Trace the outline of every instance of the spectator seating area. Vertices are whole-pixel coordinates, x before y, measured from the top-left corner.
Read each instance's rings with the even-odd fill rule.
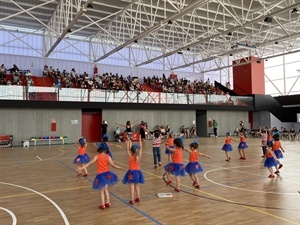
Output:
[[[0,135],[0,148],[9,148],[13,147],[13,135]]]

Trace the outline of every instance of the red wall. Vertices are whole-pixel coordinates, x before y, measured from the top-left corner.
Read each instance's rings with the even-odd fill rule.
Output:
[[[82,112],[82,136],[86,137],[87,142],[99,142],[101,139],[101,132],[102,116],[101,112]]]
[[[256,62],[258,58],[256,57],[252,57],[251,55],[250,60],[251,62],[253,59],[253,62],[244,65],[238,66],[234,66],[233,69],[233,91],[240,95],[261,94],[265,94],[264,68],[264,63],[263,59],[260,64]],[[234,65],[239,63],[246,62],[246,59],[241,59],[240,62],[234,61],[233,62]]]

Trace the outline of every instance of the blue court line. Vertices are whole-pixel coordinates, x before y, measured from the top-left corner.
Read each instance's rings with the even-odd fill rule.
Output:
[[[159,225],[161,225],[163,224],[156,220],[154,218],[147,214],[143,211],[137,208],[132,205],[131,206],[128,202],[117,195],[111,192],[109,192],[111,195],[120,201],[133,209],[138,212],[142,215],[146,217],[150,220]],[[59,160],[56,161],[62,164],[62,165],[66,167],[72,171],[74,171],[76,173],[78,172],[73,168],[72,168],[63,162],[62,162]],[[89,180],[92,184],[93,182],[93,180],[89,179],[91,178],[85,177],[86,180]]]

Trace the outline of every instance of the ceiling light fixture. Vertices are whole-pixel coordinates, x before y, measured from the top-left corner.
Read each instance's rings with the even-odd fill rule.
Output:
[[[298,9],[297,8],[293,8],[291,12],[293,13],[297,13],[298,11]]]

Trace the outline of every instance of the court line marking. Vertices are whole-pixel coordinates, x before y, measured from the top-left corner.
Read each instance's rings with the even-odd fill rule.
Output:
[[[24,189],[35,193],[39,195],[47,200],[58,210],[62,217],[64,221],[65,225],[70,225],[70,224],[66,216],[61,208],[51,199],[45,195],[39,192],[29,188],[22,186],[10,183],[2,182],[0,182],[0,184],[8,185]]]
[[[42,160],[38,155],[35,155],[41,162]]]
[[[291,221],[282,217],[277,216],[273,214],[265,212],[261,210],[257,209],[253,207],[242,205],[242,207],[258,212],[262,214],[269,215],[267,216],[273,217],[277,219],[285,221],[290,223],[293,224],[299,225],[300,224],[293,221]],[[216,195],[200,190],[196,190],[197,191],[199,192],[215,198],[220,199],[226,202],[233,203],[235,203],[236,205],[237,202],[224,198],[220,196]],[[159,177],[162,178],[162,176],[159,176],[155,174],[141,170],[144,172],[153,176]],[[195,189],[181,183],[181,186],[185,186],[183,187],[193,190],[195,190]],[[119,164],[126,165],[117,161],[113,161]],[[242,166],[245,167],[250,167],[248,166]],[[238,168],[240,167],[236,167],[234,168]]]
[[[117,199],[126,205],[130,207],[141,214],[142,215],[152,221],[159,225],[164,225],[158,221],[154,218],[147,214],[143,211],[132,205],[131,205],[126,201],[117,195],[113,193],[110,190],[109,192],[110,194]],[[64,166],[71,170],[71,171],[75,171],[77,174],[77,171],[72,168],[64,163],[65,162],[62,162],[58,160],[56,160]],[[93,180],[89,179],[91,178],[87,178],[85,179],[92,183],[93,183]],[[124,163],[123,165],[125,165]]]
[[[9,214],[10,214],[10,217],[11,215],[13,222],[12,220],[12,225],[16,225],[17,223],[17,219],[14,213],[11,211],[5,208],[1,207],[0,208],[1,209],[5,211]]]
[[[210,170],[204,173],[204,178],[208,181],[219,186],[220,186],[233,189],[244,191],[259,193],[271,194],[282,195],[298,195],[298,193],[292,193],[290,192],[286,193],[274,192],[270,192],[255,190],[248,189],[244,188],[240,188],[216,182],[208,178],[207,175],[208,173],[213,172],[219,171],[221,169],[212,169],[214,170]],[[254,174],[253,174],[245,172],[241,172],[242,173],[253,175],[256,175]],[[238,170],[233,170],[231,171],[238,172],[239,172]],[[261,177],[263,176],[258,176]]]

